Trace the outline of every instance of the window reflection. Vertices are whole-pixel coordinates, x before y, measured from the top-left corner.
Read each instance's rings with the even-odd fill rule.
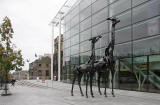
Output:
[[[132,0],[132,3],[133,7],[143,3],[147,1],[150,1],[148,0]]]
[[[80,11],[81,11],[90,5],[91,5],[91,0],[82,0],[80,3]]]
[[[70,16],[71,14],[71,19],[79,13],[79,6],[77,4],[75,8],[74,6],[74,9],[72,9],[71,13]]]
[[[79,65],[79,55],[74,55],[72,56],[71,57],[71,65]]]
[[[90,38],[91,38],[91,29],[89,29],[80,33],[80,42],[87,40]]]
[[[81,43],[80,44],[80,52],[85,52],[91,50],[91,42],[90,41],[86,41]]]
[[[128,11],[124,13],[117,16],[117,17],[120,21],[121,22],[117,24],[116,29],[127,26],[131,24],[131,11]]]
[[[152,55],[154,56],[149,56],[149,77],[148,75],[149,81],[149,91],[152,92],[156,92],[160,93],[160,65],[159,67],[160,63],[160,55]]]
[[[160,18],[159,17],[157,18],[151,19],[138,24],[133,26],[133,39],[136,39],[146,37],[150,37],[148,36],[159,34],[160,32],[159,23],[160,25]]]
[[[86,29],[91,27],[91,17],[88,18],[80,23],[80,31],[86,30]]]
[[[137,90],[135,87],[134,90],[144,91],[147,91],[148,81],[147,74],[148,76],[147,62],[147,56],[143,56],[139,57],[134,57],[133,60],[133,71],[137,80]]]
[[[90,6],[84,10],[80,13],[80,21],[82,21],[91,15],[91,6]]]
[[[66,40],[63,42],[63,47],[64,49],[70,47],[70,39]]]
[[[160,10],[159,5],[160,7],[160,1],[158,0],[152,0],[142,5],[138,6],[138,7],[133,9],[133,23],[134,23],[145,20],[146,19],[148,19],[152,17],[160,15],[159,8]]]
[[[71,38],[71,46],[79,43],[79,35],[75,35],[75,36]]]
[[[155,36],[157,37],[150,38],[143,40],[134,41],[133,44],[133,54],[136,55],[145,55],[152,54],[156,54],[160,52],[160,36]]]
[[[105,21],[101,23],[97,25],[96,24],[93,28],[92,26],[92,37],[97,36],[101,34],[107,33],[108,31],[108,23],[109,22]]]
[[[80,53],[80,63],[82,64],[88,61],[91,54],[91,51],[83,53]]]
[[[104,8],[104,9],[97,13],[92,16],[92,25],[94,25],[101,22],[106,20],[108,16],[107,12],[108,14],[108,8]]]
[[[78,54],[79,52],[79,45],[75,45],[71,47],[71,55]]]
[[[132,62],[131,64],[132,59],[130,58],[123,58],[125,59],[120,59],[120,60],[119,64],[120,63],[119,67],[120,65],[119,76],[119,80],[118,78],[119,83],[119,87],[120,89],[124,89],[131,90],[131,88],[136,88],[137,90],[137,81],[135,76],[133,72],[132,71],[132,67],[131,69]]]
[[[107,6],[108,4],[108,0],[98,0],[92,4],[92,13],[94,13]]]
[[[117,31],[116,30],[115,41],[116,44],[119,43],[130,41],[131,41],[131,27],[127,27],[122,29],[121,29]]]
[[[102,57],[101,53],[101,49],[97,49],[96,51],[95,49],[95,56],[96,54],[95,59],[98,60]]]
[[[131,42],[127,42],[129,43],[126,43],[115,45],[114,55],[120,57],[127,57],[125,56],[130,57],[132,53],[131,50]]]
[[[123,12],[131,8],[131,0],[118,0],[118,1],[112,4],[111,3],[110,10],[110,16],[113,16]]]
[[[71,24],[71,28],[79,23],[79,15],[78,15],[73,18],[72,19]]]
[[[79,33],[79,24],[75,26],[71,29],[71,34],[70,32],[71,36],[73,36],[76,34]]]

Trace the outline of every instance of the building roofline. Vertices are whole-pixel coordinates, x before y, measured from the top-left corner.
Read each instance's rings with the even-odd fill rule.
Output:
[[[50,24],[52,24],[56,26],[58,26],[60,17],[61,17],[62,21],[64,19],[64,15],[69,11],[67,10],[70,10],[74,4],[76,4],[77,1],[82,1],[80,0],[66,0],[65,2],[55,16],[51,21]],[[70,4],[71,3],[73,4]]]

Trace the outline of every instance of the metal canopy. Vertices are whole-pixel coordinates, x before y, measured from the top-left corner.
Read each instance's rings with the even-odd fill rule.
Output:
[[[53,25],[58,26],[60,18],[62,19],[60,20],[63,20],[65,15],[72,7],[76,2],[76,1],[80,1],[78,0],[66,0],[66,1],[62,6],[54,18],[52,19],[51,24],[55,24]]]

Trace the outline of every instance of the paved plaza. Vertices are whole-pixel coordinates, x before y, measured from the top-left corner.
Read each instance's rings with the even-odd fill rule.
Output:
[[[0,96],[0,105],[159,105],[160,101],[160,94],[150,93],[139,92],[131,91],[119,90],[115,90],[116,96],[117,97],[112,97],[111,94],[111,90],[109,89],[107,89],[108,96],[107,98],[102,95],[100,95],[99,96],[97,87],[93,87],[95,97],[93,99],[90,95],[89,98],[82,97],[80,94],[79,89],[77,85],[75,86],[74,95],[75,96],[71,96],[70,94],[71,84],[64,83],[60,82],[52,81],[54,82],[48,81],[45,82],[45,83],[34,81],[28,80],[26,81],[21,81],[17,82],[15,87],[10,86],[10,92],[11,90],[12,94],[11,96]],[[85,93],[85,88],[83,85],[83,90]]]

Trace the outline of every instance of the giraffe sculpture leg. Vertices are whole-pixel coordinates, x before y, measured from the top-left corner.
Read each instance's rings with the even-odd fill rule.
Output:
[[[82,73],[78,75],[78,84],[80,89],[81,95],[82,96],[84,96],[81,86],[81,79],[83,75]]]
[[[88,88],[88,83],[89,77],[89,73],[87,73],[86,86],[86,98],[88,98],[88,92],[87,94]]]
[[[98,90],[100,95],[102,95],[100,88],[100,82],[101,72],[99,72],[98,75]]]
[[[90,74],[90,88],[91,96],[94,97],[92,88],[92,84],[93,76],[95,74],[91,73]]]
[[[112,96],[115,97],[114,90],[114,74],[115,72],[113,67],[111,72],[112,76],[112,81],[111,79],[112,85]]]
[[[106,98],[107,96],[107,91],[106,93],[107,83],[109,71],[107,70],[105,73],[105,89],[104,94]]]
[[[71,96],[73,96],[73,90],[74,86],[77,76],[77,72],[75,70],[74,74],[74,78],[73,79],[71,92]]]

